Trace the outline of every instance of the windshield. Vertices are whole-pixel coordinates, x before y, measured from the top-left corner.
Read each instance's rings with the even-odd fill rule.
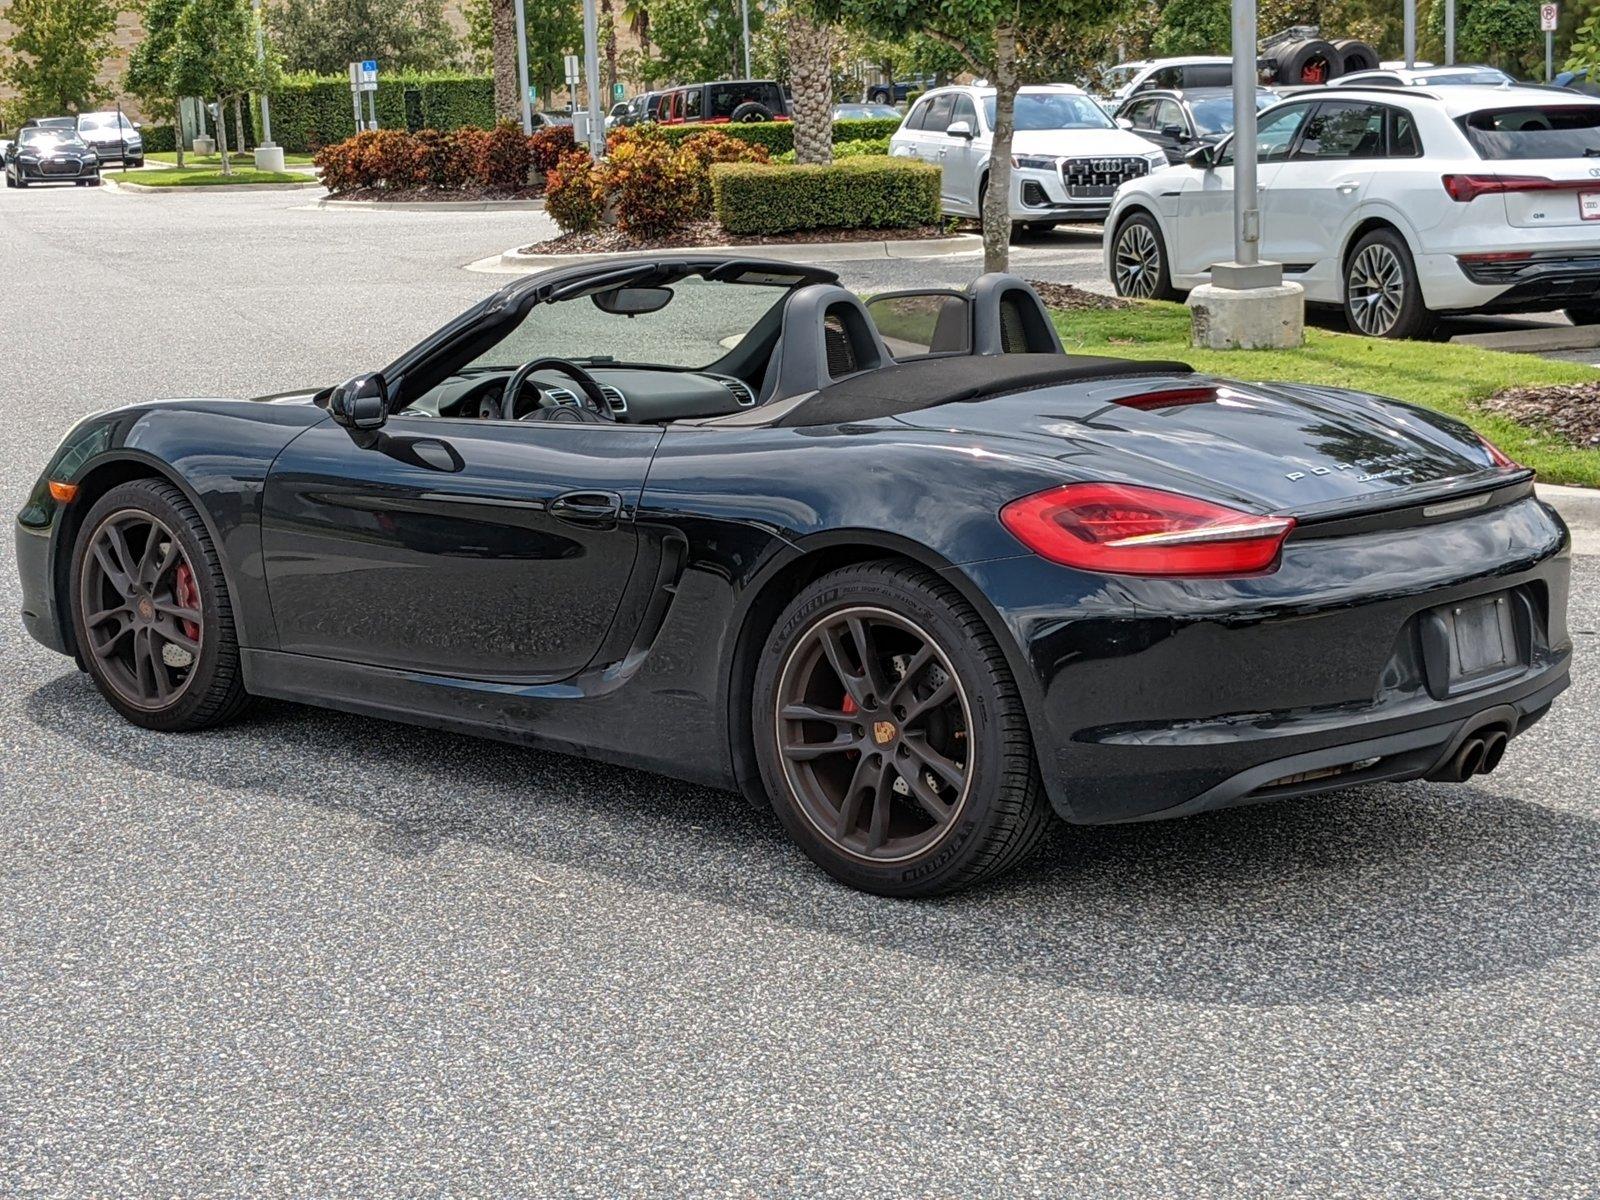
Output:
[[[40,128],[36,127],[22,130],[19,135],[19,145],[43,145],[80,146],[85,145],[74,131],[55,128]]]
[[[1015,128],[1019,131],[1033,131],[1116,128],[1114,123],[1092,99],[1085,95],[1065,93],[1032,93],[1022,92],[1015,97]],[[983,100],[988,129],[993,129],[995,124],[996,101],[992,95]]]
[[[1483,69],[1474,71],[1448,72],[1415,76],[1412,81],[1416,86],[1462,85],[1484,85],[1495,86],[1511,82],[1510,77],[1496,69]]]
[[[1119,65],[1106,69],[1101,76],[1106,87],[1116,88],[1131,80],[1136,73],[1141,69],[1138,65]]]
[[[1469,140],[1481,158],[1493,160],[1583,158],[1600,157],[1600,105],[1577,107],[1531,107],[1475,112],[1461,119],[1461,124]]]
[[[656,312],[629,317],[602,312],[588,296],[535,306],[505,338],[467,365],[465,370],[511,369],[533,359],[554,356],[582,363],[608,362],[631,365],[655,365],[700,370],[722,359],[768,312],[791,292],[789,285],[739,284],[689,277],[666,286],[673,294],[672,300]]]
[[[1196,101],[1191,104],[1191,112],[1196,126],[1202,134],[1217,134],[1231,131],[1234,125],[1233,116],[1233,101],[1231,96],[1219,96]],[[1256,106],[1258,111],[1277,101],[1278,97],[1272,94],[1258,91],[1255,96]]]
[[[82,115],[78,119],[78,130],[83,131],[106,129],[115,131],[119,126],[119,113],[99,113]],[[120,122],[121,129],[132,129],[132,124],[123,116]]]

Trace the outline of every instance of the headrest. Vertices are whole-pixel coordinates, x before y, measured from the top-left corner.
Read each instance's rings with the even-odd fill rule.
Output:
[[[878,369],[893,361],[866,308],[854,294],[835,284],[812,284],[793,291],[786,301],[779,338],[761,386],[761,403],[816,390],[861,373]]]
[[[1065,353],[1064,349],[1046,308],[1029,283],[1013,275],[996,272],[982,275],[970,285],[968,292],[972,299],[974,344],[973,353],[981,355],[1016,353]]]

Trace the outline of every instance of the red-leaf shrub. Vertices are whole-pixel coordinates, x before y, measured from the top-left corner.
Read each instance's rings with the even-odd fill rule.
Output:
[[[351,139],[321,148],[316,153],[313,161],[320,174],[321,181],[331,193],[347,192],[366,186],[366,177],[362,163],[362,155],[357,143],[362,134]]]
[[[547,126],[533,133],[528,140],[531,168],[535,176],[541,178],[556,166],[565,154],[577,147],[572,126]]]
[[[424,129],[415,134],[420,169],[427,186],[442,190],[459,190],[474,179],[474,163],[463,154],[461,144],[455,137],[430,129]]]
[[[572,149],[560,157],[556,165],[547,172],[545,183],[545,210],[564,232],[588,232],[599,224],[604,201],[603,188],[587,151]]]
[[[766,146],[728,135],[716,129],[709,129],[681,141],[681,148],[694,156],[699,168],[697,180],[698,193],[695,216],[710,216],[713,201],[709,168],[716,163],[770,163],[770,153]]]
[[[364,132],[357,139],[364,142],[360,149],[361,169],[368,181],[366,186],[398,190],[407,190],[423,186],[428,181],[418,141],[406,131],[391,129]]]
[[[528,187],[530,158],[530,149],[527,140],[515,123],[502,120],[486,137],[479,162],[478,179],[490,190],[506,192],[519,191]]]
[[[650,127],[628,127],[614,133],[608,143],[609,159],[598,169],[607,198],[615,203],[618,228],[634,236],[658,236],[677,230],[696,215],[700,197],[700,178],[705,172],[694,153],[674,146]]]

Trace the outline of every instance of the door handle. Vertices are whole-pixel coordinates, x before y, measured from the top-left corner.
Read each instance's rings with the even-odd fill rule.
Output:
[[[622,498],[618,493],[598,491],[577,491],[562,494],[551,500],[548,510],[551,515],[561,519],[582,523],[612,523],[619,517],[622,507]]]
[[[1337,190],[1342,194],[1347,195],[1352,193],[1359,189],[1361,185],[1359,181],[1344,181],[1335,185]]]

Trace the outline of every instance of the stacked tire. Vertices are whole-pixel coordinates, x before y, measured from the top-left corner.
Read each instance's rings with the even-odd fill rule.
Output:
[[[1341,58],[1342,69],[1340,73],[1345,74],[1378,69],[1382,60],[1374,47],[1357,39],[1346,38],[1333,41],[1332,45]]]
[[[1276,63],[1276,82],[1288,86],[1305,84],[1310,85],[1326,83],[1346,72],[1344,56],[1333,43],[1320,39],[1308,39],[1289,43],[1279,50]]]

